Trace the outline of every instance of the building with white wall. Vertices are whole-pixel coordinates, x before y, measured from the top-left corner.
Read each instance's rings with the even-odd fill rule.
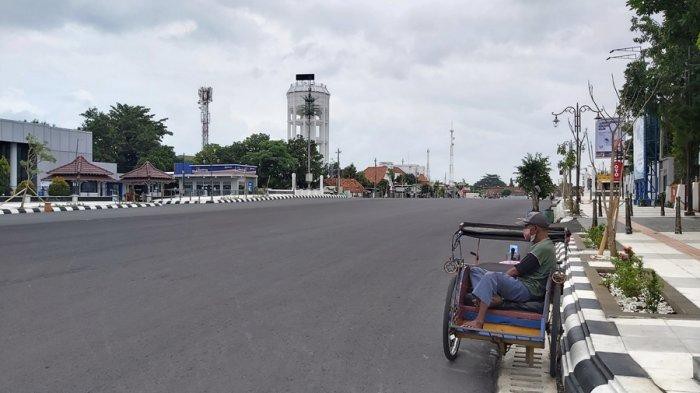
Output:
[[[300,135],[307,139],[310,131],[310,139],[316,143],[319,151],[323,157],[323,163],[327,164],[330,158],[329,143],[329,102],[330,94],[324,84],[316,83],[314,74],[297,74],[295,83],[291,84],[287,92],[287,137],[289,141]],[[311,119],[310,126],[307,119],[302,117],[299,113],[305,102],[304,98],[309,94],[315,98],[315,105],[317,105],[320,111],[319,115]]]
[[[28,177],[21,168],[20,161],[26,160],[28,151],[27,136],[31,134],[46,145],[57,162],[39,162],[38,168],[39,170],[38,179],[46,178],[46,172],[57,167],[73,161],[77,155],[81,155],[92,162],[92,133],[78,130],[56,127],[44,124],[4,119],[0,119],[0,154],[6,158],[10,165],[10,185],[13,189],[18,183]],[[37,179],[34,179],[35,184]]]

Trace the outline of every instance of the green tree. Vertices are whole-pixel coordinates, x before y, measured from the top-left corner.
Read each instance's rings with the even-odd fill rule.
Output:
[[[67,196],[71,195],[71,191],[70,186],[62,177],[54,177],[51,182],[48,188],[48,192],[50,196]]]
[[[506,185],[500,178],[500,176],[496,174],[486,174],[478,181],[473,186],[478,189],[496,187],[505,187]]]
[[[358,172],[357,171],[356,167],[352,163],[342,169],[341,174],[342,177],[347,178],[356,178]]]
[[[534,155],[528,153],[522,160],[522,164],[516,168],[516,181],[520,187],[524,189],[528,194],[532,196],[533,210],[539,212],[539,199],[546,197],[554,191],[555,187],[550,176],[550,165],[548,157],[543,157],[539,152]]]
[[[137,165],[140,165],[147,161],[148,161],[152,164],[157,168],[163,171],[174,171],[174,164],[177,159],[173,146],[161,145],[150,152],[146,155],[140,158]]]
[[[377,185],[377,189],[379,192],[379,196],[382,197],[386,195],[389,188],[389,182],[385,179],[381,179]]]
[[[29,178],[16,190],[15,195],[30,193],[36,195],[36,189],[32,181],[39,174],[38,164],[43,161],[54,162],[56,161],[47,146],[45,142],[41,142],[38,138],[29,133],[26,137],[28,147],[26,160],[20,160],[20,164]],[[20,207],[24,208],[24,199],[23,197]]]
[[[432,187],[429,183],[426,183],[421,185],[420,193],[425,197],[432,196],[433,192],[433,188]]]
[[[10,193],[10,172],[11,168],[7,160],[4,156],[0,156],[0,195],[5,195]]]
[[[700,74],[697,67],[700,62],[700,49],[697,44],[700,30],[700,2],[693,0],[665,1],[661,0],[628,0],[628,6],[637,14],[632,19],[632,30],[638,34],[634,41],[643,47],[639,60],[629,63],[625,72],[625,83],[620,91],[621,103],[635,113],[643,111],[658,115],[662,122],[661,127],[672,134],[670,141],[672,145],[671,152],[676,160],[675,167],[680,169],[680,174],[686,185],[697,175],[697,164],[696,159],[700,142],[700,133],[697,128],[700,121]],[[692,193],[686,193],[687,206],[691,206]]]
[[[502,190],[501,189],[501,194],[500,194],[502,198],[504,198],[509,196],[513,193],[512,192],[510,189],[506,188]]]
[[[297,180],[301,188],[305,188],[309,186],[305,180],[305,175],[307,172],[307,164],[308,160],[307,155],[307,141],[302,136],[298,136],[291,140],[287,141],[287,146],[291,155],[298,161],[299,165],[296,170]],[[311,172],[316,179],[323,173],[323,156],[318,152],[315,141],[310,141],[311,149]]]
[[[155,119],[155,115],[151,113],[149,108],[117,103],[106,113],[101,112],[96,108],[90,108],[81,115],[84,119],[81,129],[93,132],[93,158],[97,161],[116,162],[118,172],[126,172],[132,170],[143,157],[147,157],[161,147],[162,138],[167,135],[172,135],[165,124],[166,119]]]
[[[194,156],[194,164],[215,164],[222,163],[220,153],[222,149],[220,145],[212,143],[207,145]]]
[[[269,188],[283,188],[291,186],[291,175],[299,166],[298,160],[291,155],[285,142],[280,140],[270,140],[268,135],[264,134],[254,134],[243,141],[243,145],[247,147],[247,151],[241,160],[246,164],[258,166],[259,184],[264,185]]]
[[[576,162],[576,153],[571,143],[565,143],[567,142],[557,145],[557,154],[561,155],[562,159],[557,164],[558,167],[563,178],[562,190],[563,196],[567,201],[569,207],[573,207],[573,196],[571,190],[571,171],[575,168]]]

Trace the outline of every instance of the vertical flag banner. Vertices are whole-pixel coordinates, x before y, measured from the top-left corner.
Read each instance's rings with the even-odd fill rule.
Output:
[[[612,147],[613,134],[617,129],[619,122],[619,118],[612,118],[608,119],[596,119],[595,146],[595,152],[596,158],[604,158],[611,157],[612,153]]]
[[[645,137],[644,118],[640,117],[634,122],[633,129],[633,146],[634,180],[644,179],[645,153],[645,145],[644,141]]]

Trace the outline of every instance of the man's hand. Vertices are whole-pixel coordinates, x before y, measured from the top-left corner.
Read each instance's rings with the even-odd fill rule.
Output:
[[[517,277],[519,274],[518,270],[514,267],[510,267],[506,272],[506,274],[512,277]]]

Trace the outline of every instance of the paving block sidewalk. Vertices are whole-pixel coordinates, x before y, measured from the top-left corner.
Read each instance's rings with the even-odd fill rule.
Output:
[[[616,332],[615,338],[591,340],[596,352],[609,352],[628,355],[657,387],[667,392],[700,392],[700,383],[693,378],[693,356],[700,356],[700,318],[695,315],[676,315],[663,318],[651,317],[640,314],[635,317],[609,317],[601,312],[580,313],[584,320],[608,323]],[[645,267],[653,269],[672,287],[696,306],[700,306],[700,231],[688,231],[681,235],[663,231],[669,227],[667,221],[675,218],[655,216],[652,208],[634,207],[635,221],[633,234],[618,232],[617,239],[620,244],[631,247],[637,255],[642,256]],[[581,207],[582,218],[578,221],[589,228],[592,204],[584,203]],[[588,266],[599,267],[613,267],[609,260],[589,261]],[[655,391],[650,386],[635,388],[621,384],[625,391]],[[582,286],[587,279],[580,274],[572,279],[572,285]],[[586,290],[584,294],[597,302],[593,291]],[[593,254],[595,250],[582,250],[580,255]],[[688,222],[694,225],[696,219],[688,218]]]

